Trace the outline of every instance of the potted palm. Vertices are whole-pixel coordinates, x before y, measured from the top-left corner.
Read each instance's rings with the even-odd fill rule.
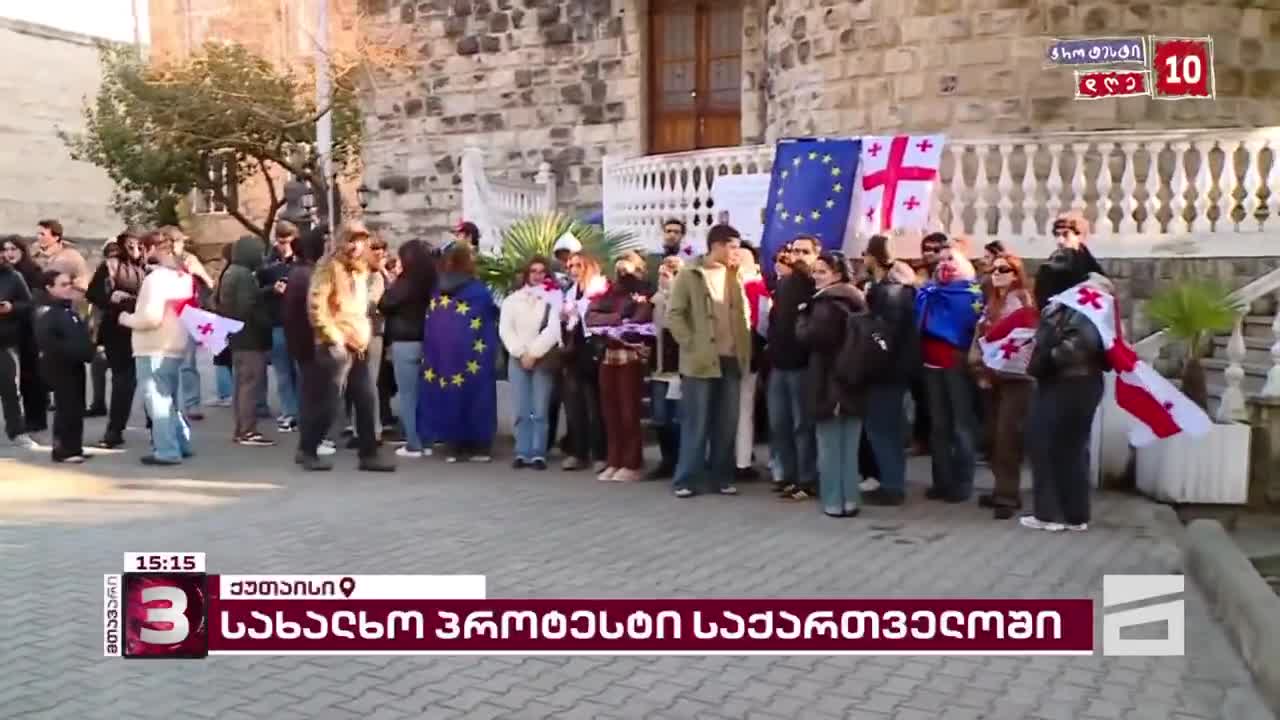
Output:
[[[586,223],[561,213],[549,213],[529,216],[515,222],[502,233],[501,243],[495,251],[482,255],[478,260],[479,276],[497,296],[501,297],[513,290],[520,272],[530,259],[536,256],[552,258],[554,246],[567,233],[571,233],[582,245],[584,251],[598,258],[606,272],[611,270],[616,259],[629,250],[639,250],[641,246],[629,233],[608,232],[599,226]]]
[[[1214,425],[1208,434],[1198,437],[1177,435],[1139,449],[1137,453],[1136,484],[1141,491],[1159,500],[1176,503],[1204,503],[1241,504],[1247,501],[1248,490],[1250,429],[1247,425],[1221,422]],[[1245,308],[1219,283],[1209,280],[1190,279],[1163,288],[1148,302],[1147,311],[1152,321],[1182,345],[1184,352],[1180,374],[1181,389],[1186,396],[1208,412],[1208,389],[1202,360],[1209,340],[1213,335],[1232,331]]]
[[[1180,375],[1182,391],[1203,409],[1208,410],[1208,389],[1202,360],[1206,340],[1217,334],[1231,331],[1237,319],[1245,310],[1244,306],[1233,299],[1223,285],[1209,280],[1188,280],[1162,289],[1147,303],[1147,313],[1157,326],[1186,347]]]

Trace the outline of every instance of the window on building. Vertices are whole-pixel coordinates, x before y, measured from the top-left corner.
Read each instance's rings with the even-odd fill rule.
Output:
[[[649,152],[662,153],[738,145],[741,139],[742,61],[742,0],[652,0],[650,18],[649,68],[650,72],[649,131]]]
[[[192,211],[196,214],[227,214],[229,207],[238,209],[238,181],[234,156],[230,155],[219,155],[211,159],[209,171],[209,182],[222,190],[225,201],[220,200],[212,188],[198,188],[193,191]]]

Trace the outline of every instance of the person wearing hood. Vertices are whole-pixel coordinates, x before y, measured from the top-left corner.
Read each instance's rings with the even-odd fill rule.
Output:
[[[239,445],[262,447],[275,445],[257,430],[257,402],[262,392],[262,385],[267,382],[267,356],[270,351],[272,321],[267,297],[276,292],[274,287],[260,288],[256,277],[265,260],[266,243],[258,236],[246,235],[237,240],[233,247],[231,263],[223,275],[217,294],[217,305],[221,314],[244,323],[244,327],[229,337],[228,344],[231,350],[234,390],[232,407],[235,419],[234,440]]]
[[[7,252],[0,256],[0,402],[2,406],[7,436],[15,445],[30,449],[36,445],[27,432],[18,382],[23,349],[31,327],[30,320],[33,307],[32,292],[23,276],[15,265],[17,260],[14,253]]]
[[[442,261],[439,285],[428,304],[423,333],[423,368],[418,406],[418,431],[423,442],[440,442],[447,446],[446,462],[465,460],[478,463],[491,462],[493,441],[497,432],[496,357],[499,341],[498,326],[499,312],[490,289],[476,277],[475,252],[468,243],[454,243],[447,251]]]
[[[1089,444],[1093,419],[1104,392],[1104,374],[1109,368],[1101,335],[1091,320],[1079,312],[1060,303],[1050,305],[1051,298],[1087,280],[1112,294],[1111,282],[1101,274],[1099,265],[1084,245],[1088,227],[1082,217],[1067,215],[1056,220],[1053,228],[1058,247],[1037,273],[1036,296],[1042,311],[1026,373],[1036,379],[1027,419],[1026,446],[1033,475],[1033,514],[1021,517],[1022,526],[1043,531],[1086,531],[1090,517]]]
[[[51,457],[54,462],[81,463],[86,459],[83,449],[83,424],[85,413],[85,365],[93,360],[96,349],[87,325],[74,310],[73,302],[81,296],[69,275],[58,270],[45,271],[43,286],[50,303],[38,308],[35,319],[35,334],[40,353],[41,371],[53,392],[55,405]]]
[[[307,291],[307,315],[314,334],[314,347],[311,359],[307,361],[303,384],[306,396],[299,448],[295,461],[308,471],[329,471],[334,465],[320,456],[320,448],[341,408],[344,386],[353,402],[358,446],[358,470],[373,472],[393,472],[396,468],[394,461],[380,456],[375,431],[377,400],[368,363],[375,361],[368,353],[372,330],[369,311],[369,269],[364,261],[372,235],[362,223],[348,220],[343,226],[331,250],[314,268]]]
[[[796,332],[797,338],[809,351],[808,375],[811,406],[814,412],[820,501],[825,515],[836,517],[853,517],[859,513],[860,499],[858,453],[861,436],[862,418],[866,409],[866,387],[852,387],[839,379],[837,368],[850,318],[853,314],[866,312],[866,300],[853,284],[849,264],[842,252],[825,251],[818,257],[811,270],[816,290],[812,299],[800,306]]]
[[[111,374],[111,396],[109,406],[109,418],[104,436],[97,446],[106,449],[117,448],[124,444],[123,433],[130,415],[137,384],[136,368],[131,346],[132,331],[119,323],[120,314],[133,310],[145,276],[141,239],[131,233],[125,232],[116,240],[120,251],[116,257],[107,256],[98,267],[90,281],[85,298],[97,308],[100,319],[97,330],[97,344],[103,348]]]
[[[914,311],[916,275],[906,263],[894,259],[890,252],[888,238],[882,234],[869,239],[863,259],[872,276],[866,294],[869,312],[888,329],[892,357],[888,374],[871,383],[867,390],[867,410],[864,420],[864,430],[877,473],[878,486],[865,492],[862,497],[865,504],[895,506],[905,502],[906,443],[908,431],[904,409],[904,398],[910,387],[920,376],[920,351]]]
[[[280,219],[273,228],[273,243],[263,267],[257,271],[257,281],[265,291],[263,299],[272,323],[269,363],[275,376],[280,415],[277,419],[277,427],[280,432],[294,432],[297,428],[298,400],[297,391],[298,371],[295,363],[289,354],[284,331],[281,308],[287,287],[287,278],[298,257],[294,246],[300,235],[297,225]]]
[[[628,252],[615,263],[615,279],[608,291],[594,299],[590,304],[585,320],[592,342],[600,344],[599,382],[601,407],[606,433],[606,467],[596,478],[603,482],[630,482],[642,479],[644,434],[641,425],[643,383],[648,342],[652,335],[654,289],[646,279],[644,260],[638,253]]]

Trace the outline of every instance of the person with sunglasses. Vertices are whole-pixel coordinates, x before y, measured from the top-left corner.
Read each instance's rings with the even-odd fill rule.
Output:
[[[990,393],[991,466],[995,479],[993,492],[978,496],[979,506],[992,509],[995,519],[1009,519],[1022,506],[1020,489],[1023,454],[1023,426],[1028,410],[1033,385],[1024,364],[1011,363],[998,372],[987,368],[982,359],[980,345],[976,341],[969,360],[980,387]],[[978,323],[977,337],[993,341],[1015,327],[1034,328],[1039,318],[1020,257],[1007,252],[1000,252],[991,258],[989,282],[984,286],[986,297],[984,312]]]

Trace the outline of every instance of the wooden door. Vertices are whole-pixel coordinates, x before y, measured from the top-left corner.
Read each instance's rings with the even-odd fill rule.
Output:
[[[651,0],[650,55],[649,152],[657,154],[738,145],[741,139],[741,84],[742,8],[740,0]]]

